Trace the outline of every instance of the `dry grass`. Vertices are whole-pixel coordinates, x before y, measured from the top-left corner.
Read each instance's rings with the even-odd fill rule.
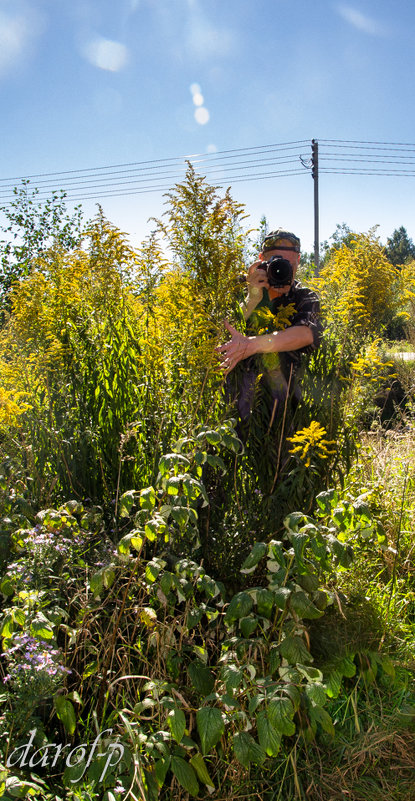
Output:
[[[363,734],[345,747],[340,760],[334,767],[327,768],[327,751],[321,752],[320,772],[313,776],[305,795],[306,801],[415,801],[415,732],[389,731],[375,728]]]

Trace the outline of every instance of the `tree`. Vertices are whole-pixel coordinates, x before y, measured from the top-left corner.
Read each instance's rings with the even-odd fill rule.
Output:
[[[10,309],[10,292],[14,283],[32,273],[35,268],[35,260],[42,259],[44,268],[47,263],[47,253],[54,254],[57,248],[69,251],[80,246],[82,235],[82,211],[80,206],[76,207],[72,215],[68,214],[65,203],[65,192],[54,192],[43,204],[38,200],[39,189],[30,187],[30,181],[25,179],[20,186],[14,189],[15,198],[10,205],[0,207],[0,211],[6,219],[5,225],[0,225],[0,232],[7,236],[0,242],[0,309]]]
[[[341,340],[344,335],[348,340],[353,333],[359,337],[369,334],[379,335],[400,312],[402,305],[402,283],[400,273],[387,259],[383,247],[372,230],[367,234],[355,234],[349,245],[344,243],[338,248],[332,249],[331,254],[314,282],[321,299],[326,321],[331,326],[337,331]]]
[[[408,235],[404,226],[402,226],[398,229],[395,229],[391,237],[388,238],[385,250],[388,260],[395,266],[400,266],[415,258],[415,246],[412,240]]]

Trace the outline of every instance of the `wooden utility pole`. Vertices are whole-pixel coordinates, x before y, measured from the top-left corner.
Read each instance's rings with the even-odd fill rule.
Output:
[[[312,175],[314,182],[314,260],[317,272],[319,269],[319,192],[318,179],[319,175],[318,170],[318,141],[312,138]]]

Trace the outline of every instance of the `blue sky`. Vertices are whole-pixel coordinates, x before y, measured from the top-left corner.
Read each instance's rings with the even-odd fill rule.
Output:
[[[196,153],[212,153],[304,140],[304,159],[310,158],[310,139],[370,142],[415,143],[415,114],[413,97],[415,6],[411,0],[313,0],[117,0],[0,0],[0,82],[2,117],[1,179],[171,158]],[[320,174],[320,239],[327,239],[341,222],[362,232],[377,224],[382,242],[401,224],[415,240],[415,177]],[[250,225],[256,226],[263,213],[272,227],[284,226],[300,234],[305,250],[313,247],[313,181],[306,169],[299,175],[235,183],[231,194],[246,205]],[[147,217],[163,212],[161,192],[103,199],[105,215],[138,242],[152,230]],[[84,203],[88,216],[94,212],[93,200]]]

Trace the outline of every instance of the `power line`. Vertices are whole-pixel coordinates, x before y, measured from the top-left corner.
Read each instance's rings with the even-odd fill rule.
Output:
[[[167,191],[178,182],[183,181],[189,164],[218,186],[231,186],[235,183],[267,180],[304,174],[312,174],[312,161],[304,150],[312,145],[310,139],[287,142],[189,155],[56,172],[40,173],[18,178],[0,179],[0,203],[7,207],[15,198],[15,182],[37,180],[35,186],[39,200],[49,195],[54,191],[63,191],[68,201],[77,201],[126,196]],[[313,140],[319,144],[319,170],[321,174],[376,176],[411,177],[415,176],[415,144],[408,143],[321,139]]]

